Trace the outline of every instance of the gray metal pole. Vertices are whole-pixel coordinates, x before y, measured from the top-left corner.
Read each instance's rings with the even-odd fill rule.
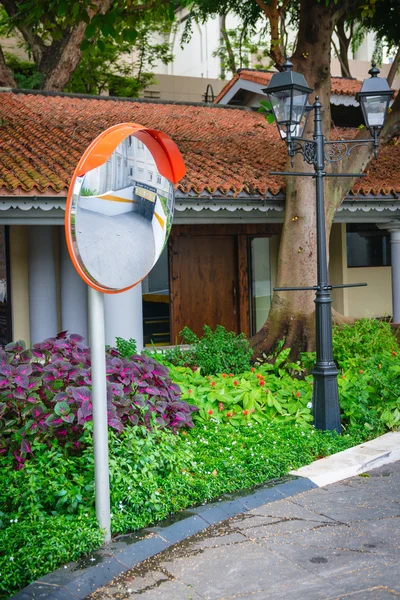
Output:
[[[104,304],[104,295],[90,287],[88,288],[89,309],[90,341],[91,350],[92,382],[93,424],[95,477],[95,492],[96,514],[99,525],[105,532],[104,542],[109,542],[111,538],[110,515],[110,495],[108,453],[108,435],[107,412],[105,341]]]
[[[324,195],[325,160],[324,155],[324,137],[322,127],[321,104],[317,96],[313,106],[314,110],[314,140],[316,144],[316,161],[314,165],[316,181],[316,223],[317,245],[317,289],[315,301],[316,309],[316,362],[312,373],[314,377],[313,398],[313,411],[315,428],[322,430],[335,430],[341,434],[340,413],[337,378],[338,370],[333,359],[332,336],[331,294],[329,289],[327,257],[327,246],[325,224]]]

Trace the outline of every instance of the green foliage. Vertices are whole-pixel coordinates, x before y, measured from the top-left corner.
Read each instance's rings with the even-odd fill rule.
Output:
[[[152,71],[158,61],[167,64],[173,59],[168,43],[164,42],[157,43],[153,40],[159,37],[163,38],[167,32],[167,26],[164,22],[151,24],[143,23],[139,25],[132,36],[125,35],[121,41],[117,41],[109,36],[104,39],[99,39],[101,46],[93,41],[84,45],[81,61],[72,75],[69,83],[65,90],[70,92],[92,94],[100,94],[107,90],[111,96],[128,97],[138,97],[141,90],[156,81]]]
[[[268,123],[270,124],[274,123],[275,119],[270,102],[265,100],[261,100],[260,102],[260,106],[258,110],[258,112],[263,113]]]
[[[6,528],[0,529],[0,598],[4,599],[8,598],[17,591],[31,582],[54,570],[65,562],[72,561],[96,549],[101,545],[103,536],[92,514],[90,518],[82,516],[72,520],[64,516],[42,516],[36,519],[28,515],[23,519],[10,519],[10,523]]]
[[[180,333],[183,344],[189,344],[189,348],[176,347],[172,349],[157,351],[155,355],[157,361],[168,366],[172,365],[177,366],[188,367],[194,370],[200,368],[203,375],[211,375],[224,372],[240,373],[249,369],[252,352],[247,339],[243,333],[238,335],[234,332],[227,331],[224,327],[219,325],[213,330],[206,324],[203,329],[204,335],[200,338],[186,326]]]
[[[136,97],[141,89],[153,80],[152,69],[158,61],[168,63],[172,58],[167,40],[174,17],[174,3],[163,0],[153,0],[133,7],[129,0],[115,0],[104,13],[98,10],[99,3],[86,0],[71,3],[66,0],[16,0],[15,4],[7,5],[0,11],[0,32],[5,36],[13,36],[17,33],[22,34],[23,40],[19,44],[32,59],[32,64],[14,58],[10,63],[11,68],[16,65],[17,82],[20,87],[36,88],[41,86],[57,65],[61,50],[68,41],[76,42],[71,44],[70,53],[82,60],[73,74],[70,66],[67,74],[71,78],[65,91],[94,94],[100,94],[112,83],[114,94]],[[85,24],[87,28],[80,33],[75,30]],[[25,74],[20,70],[33,72]]]
[[[125,358],[129,358],[137,354],[137,345],[136,341],[132,337],[128,340],[118,337],[116,339],[116,348]]]
[[[194,372],[190,369],[182,367],[170,368],[170,375],[173,381],[179,385],[182,391],[182,399],[186,399],[198,406],[199,412],[194,416],[195,421],[207,422],[212,421],[222,423],[228,422],[236,426],[250,423],[291,422],[301,425],[306,425],[312,422],[311,406],[312,392],[312,384],[311,377],[301,381],[291,377],[288,372],[266,363],[258,369],[253,368],[236,376],[226,373],[216,376],[202,376],[199,369]],[[279,369],[280,374],[273,371]]]
[[[334,328],[333,345],[333,351],[334,357],[340,368],[346,368],[350,365],[361,367],[367,358],[387,352],[398,351],[398,343],[389,323],[373,319],[365,319],[358,320],[353,324]]]
[[[128,428],[119,436],[109,432],[112,533],[123,533],[145,527],[187,507],[215,499],[222,494],[248,488],[284,474],[319,457],[344,449],[366,439],[356,432],[355,436],[316,432],[313,428],[274,422],[259,424],[255,422],[241,427],[209,421],[184,434],[174,435],[164,430],[149,431],[142,427]],[[2,510],[0,528],[0,598],[6,598],[20,588],[61,565],[91,551],[101,544],[101,534],[95,522],[93,475],[93,451],[90,433],[91,427],[88,423],[85,430],[86,449],[81,456],[67,456],[57,440],[50,446],[35,447],[35,457],[20,471],[13,470],[11,457],[0,456],[0,505]]]
[[[22,59],[10,53],[5,53],[6,65],[13,71],[15,80],[18,88],[25,89],[40,89],[41,87],[42,77],[38,70],[37,66],[33,63]]]
[[[204,375],[209,375],[217,373],[228,372],[238,373],[249,368],[252,351],[246,338],[243,333],[238,335],[236,333],[227,331],[225,328],[219,325],[213,331],[209,326],[205,325],[203,329],[204,335],[200,338],[186,326],[180,333],[183,343],[194,345],[195,361],[198,367],[200,367]]]

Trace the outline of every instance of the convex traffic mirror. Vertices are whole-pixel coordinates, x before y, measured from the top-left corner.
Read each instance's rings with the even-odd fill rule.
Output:
[[[70,255],[76,269],[85,282],[93,288],[106,293],[117,293],[131,288],[145,277],[157,261],[166,243],[171,229],[174,205],[174,184],[185,175],[185,167],[180,153],[174,142],[163,133],[134,124],[120,124],[105,131],[94,140],[83,155],[75,171],[68,194],[66,213],[66,239]]]

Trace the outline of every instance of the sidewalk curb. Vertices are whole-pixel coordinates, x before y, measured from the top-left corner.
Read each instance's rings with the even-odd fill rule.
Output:
[[[330,456],[319,460],[297,470],[291,471],[290,474],[301,477],[309,478],[316,486],[320,487],[352,477],[371,469],[377,468],[386,464],[400,460],[400,431],[398,432],[389,432],[375,439]]]
[[[190,509],[176,515],[168,523],[146,528],[133,534],[120,536],[88,557],[76,563],[70,563],[47,575],[18,592],[11,600],[82,600],[90,594],[124,572],[173,545],[211,526],[232,517],[274,501],[294,496],[303,492],[348,478],[374,468],[400,460],[400,432],[392,432],[371,441],[315,462],[291,473],[282,479],[271,481],[257,488],[250,494],[244,492],[222,496],[220,501]]]

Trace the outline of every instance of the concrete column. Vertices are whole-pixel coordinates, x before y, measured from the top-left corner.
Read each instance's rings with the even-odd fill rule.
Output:
[[[60,276],[61,298],[61,326],[63,331],[67,330],[71,333],[77,333],[83,336],[87,344],[89,343],[88,336],[88,306],[87,285],[78,274],[72,263],[67,249],[64,232],[62,231],[60,237]]]
[[[132,289],[122,293],[116,294],[105,294],[104,302],[105,308],[105,332],[106,344],[114,346],[116,337],[121,337],[125,339],[132,338],[136,340],[138,352],[143,348],[143,331],[142,296],[142,285],[140,283]]]
[[[53,239],[53,226],[29,226],[29,258],[28,262],[29,290],[30,332],[31,344],[42,341],[46,338],[55,336],[58,332],[56,278]]]
[[[400,323],[400,220],[383,224],[378,224],[379,229],[387,229],[390,233],[391,253],[391,267],[392,289],[392,315],[393,323]]]

